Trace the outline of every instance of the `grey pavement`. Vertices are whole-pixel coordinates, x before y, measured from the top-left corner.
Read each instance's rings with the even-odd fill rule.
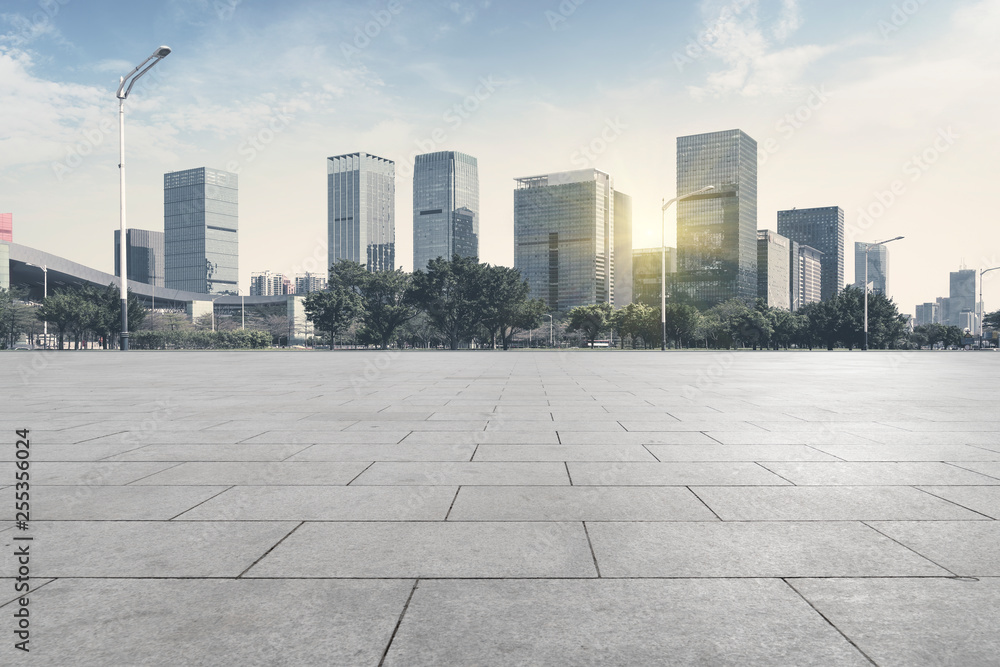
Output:
[[[1000,642],[1000,420],[991,385],[1000,377],[1000,355],[984,353],[804,352],[595,352],[85,352],[0,354],[0,465],[1,619],[0,664],[83,665],[997,665]],[[27,531],[14,526],[15,429],[31,429],[31,514]],[[14,649],[16,549],[30,542],[30,654]]]

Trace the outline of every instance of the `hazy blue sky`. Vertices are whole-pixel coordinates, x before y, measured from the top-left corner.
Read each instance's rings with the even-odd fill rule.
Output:
[[[361,150],[397,161],[397,259],[410,269],[412,154],[434,150],[460,150],[478,157],[481,170],[481,259],[512,265],[513,178],[591,166],[610,172],[618,189],[634,196],[635,247],[658,245],[660,198],[675,196],[675,138],[682,135],[740,127],[761,145],[758,227],[775,229],[777,209],[840,205],[848,212],[847,277],[853,278],[853,241],[907,236],[890,247],[890,291],[904,312],[947,292],[949,270],[1000,265],[1000,233],[994,204],[997,180],[1000,0],[752,0],[664,2],[442,0],[374,2],[223,0],[166,0],[156,3],[97,0],[5,0],[0,11],[0,211],[15,213],[15,240],[110,272],[113,266],[112,239],[118,224],[117,80],[163,43],[174,49],[133,92],[127,103],[129,226],[162,230],[162,173],[204,166],[240,171],[240,283],[245,289],[252,271],[292,272],[326,264],[326,157]],[[1000,308],[1000,278],[985,283],[988,308]]]

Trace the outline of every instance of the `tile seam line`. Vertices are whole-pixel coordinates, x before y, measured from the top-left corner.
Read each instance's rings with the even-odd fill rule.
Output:
[[[592,557],[598,580],[602,577],[592,542],[587,525],[586,520],[580,523],[582,523],[585,534]]]
[[[228,485],[225,489],[186,509],[167,520],[168,522],[173,520],[213,499],[226,492],[234,488],[238,485]],[[144,487],[135,487],[139,489]],[[177,485],[181,487],[185,485]]]
[[[805,602],[805,603],[831,627],[861,655],[873,665],[879,665],[875,661],[838,627],[795,587],[789,582],[788,578],[783,577],[779,579]]]
[[[241,581],[248,572],[265,558],[282,543],[302,526],[307,522],[301,521],[295,526],[285,535],[267,550],[249,566],[234,579]]]
[[[870,523],[871,520],[864,520],[859,522],[871,530],[895,543],[949,573],[954,577],[958,578],[962,576],[927,556],[880,530]]]

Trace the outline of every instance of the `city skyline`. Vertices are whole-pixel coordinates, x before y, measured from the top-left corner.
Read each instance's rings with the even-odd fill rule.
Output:
[[[324,157],[362,148],[396,161],[399,171],[398,204],[410,201],[412,155],[454,149],[480,158],[482,260],[513,265],[512,177],[591,166],[615,175],[616,184],[634,197],[635,248],[659,245],[659,204],[673,193],[675,137],[738,126],[757,140],[760,159],[758,229],[775,229],[775,211],[834,202],[846,209],[846,243],[907,236],[894,250],[892,295],[903,313],[948,291],[948,273],[964,263],[974,269],[999,264],[1000,232],[982,223],[990,214],[988,173],[999,137],[982,98],[999,76],[989,37],[1000,25],[1000,2],[923,3],[915,13],[893,17],[893,5],[848,1],[833,8],[776,0],[740,3],[696,2],[667,7],[641,2],[611,18],[588,3],[547,4],[460,2],[360,6],[294,1],[278,9],[235,0],[215,3],[176,0],[155,8],[52,3],[47,13],[35,2],[12,0],[0,24],[0,82],[4,91],[0,210],[16,214],[19,241],[112,273],[105,243],[117,212],[117,130],[114,116],[116,80],[161,43],[175,50],[135,88],[126,106],[130,226],[155,230],[162,210],[159,175],[195,164],[238,169],[244,184],[241,211],[241,286],[254,268],[298,274],[326,255],[325,200],[318,164]],[[629,34],[611,53],[565,58],[582,45],[615,34]],[[397,263],[409,269],[410,237],[400,228]],[[1000,284],[988,273],[984,293],[988,308],[1000,301]],[[278,219],[286,244],[274,244],[273,223]],[[946,218],[953,232],[942,236],[935,227]],[[673,246],[672,217],[669,213],[667,244]],[[849,253],[844,273],[853,274],[853,257]],[[512,39],[526,48],[510,51]]]

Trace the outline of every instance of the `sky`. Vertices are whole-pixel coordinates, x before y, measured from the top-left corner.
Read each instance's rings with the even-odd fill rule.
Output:
[[[676,137],[739,128],[759,142],[758,229],[775,229],[778,209],[842,206],[847,219],[846,281],[854,280],[853,242],[906,237],[890,245],[889,292],[904,313],[949,292],[949,271],[1000,266],[1000,227],[995,220],[1000,97],[1000,0],[728,0],[611,2],[607,0],[283,0],[163,0],[157,3],[92,0],[5,0],[0,8],[0,212],[13,212],[15,241],[112,273],[114,232],[119,223],[117,81],[162,44],[174,50],[137,84],[125,105],[128,226],[163,230],[163,173],[205,166],[239,172],[240,286],[247,288],[251,272],[323,272],[326,264],[326,157],[361,151],[396,160],[396,263],[412,268],[412,164],[415,153],[459,150],[478,158],[481,193],[481,260],[512,266],[514,178],[591,167],[610,173],[617,189],[633,196],[634,248],[659,246],[661,201],[675,196]],[[1000,309],[999,271],[985,276],[986,309]],[[675,235],[675,220],[667,215],[668,246]]]

